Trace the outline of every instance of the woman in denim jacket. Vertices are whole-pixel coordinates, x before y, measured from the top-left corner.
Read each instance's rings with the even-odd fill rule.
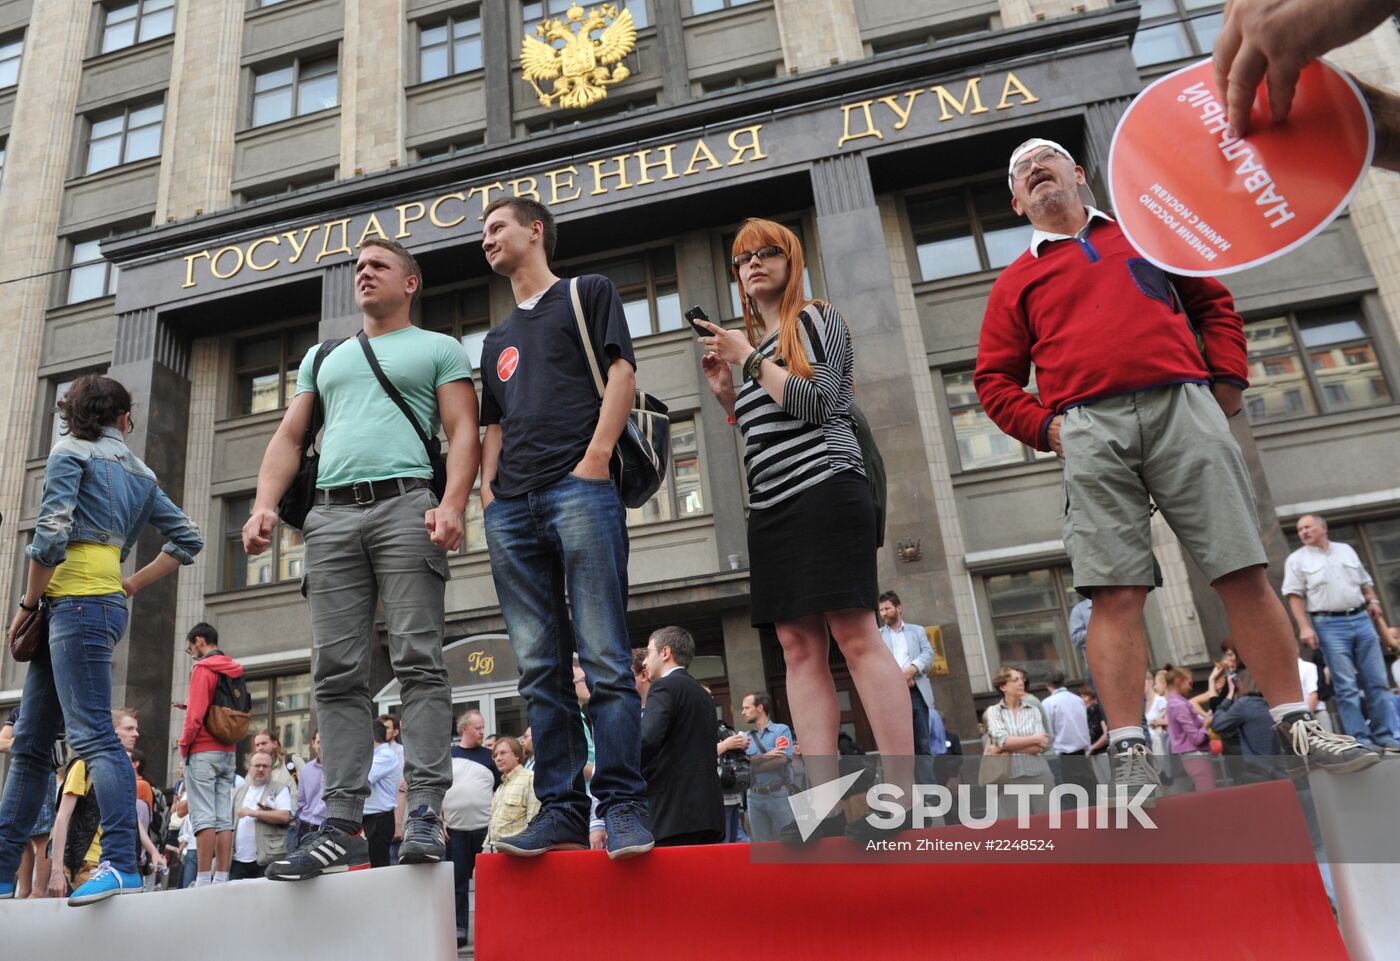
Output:
[[[49,755],[62,723],[66,723],[68,743],[86,764],[102,815],[102,867],[70,895],[70,906],[142,890],[137,865],[135,784],[132,765],[111,723],[112,652],[129,622],[126,598],[187,563],[204,547],[201,533],[159,487],[155,475],[124,443],[132,427],[130,394],[118,381],[90,374],[76,380],[58,407],[67,425],[47,461],[37,529],[27,552],[30,559],[27,584],[10,632],[46,597],[51,605],[47,648],[37,653],[27,670],[22,697],[25,708],[15,730],[9,773],[0,805],[0,898],[11,897],[22,848],[46,792],[52,789]],[[148,523],[168,540],[158,558],[123,580],[120,567]]]

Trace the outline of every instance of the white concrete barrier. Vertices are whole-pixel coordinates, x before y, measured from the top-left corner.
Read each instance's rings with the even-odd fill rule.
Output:
[[[401,866],[347,873],[296,883],[248,880],[202,888],[118,896],[97,904],[70,908],[63,899],[0,900],[0,958],[4,961],[99,958],[103,961],[147,961],[163,954],[207,961],[245,961],[275,945],[273,953],[311,961],[344,961],[363,958],[384,961],[454,961],[456,957],[452,865],[446,863],[430,866]]]
[[[1400,879],[1400,834],[1396,827],[1396,815],[1400,808],[1400,759],[1390,757],[1360,774],[1335,776],[1319,773],[1310,775],[1309,780],[1331,868],[1342,932],[1353,961],[1394,961],[1400,957]]]

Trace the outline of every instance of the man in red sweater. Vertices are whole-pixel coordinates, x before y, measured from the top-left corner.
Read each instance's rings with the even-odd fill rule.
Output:
[[[1064,535],[1077,589],[1094,600],[1087,641],[1087,658],[1110,726],[1113,784],[1125,787],[1129,796],[1158,786],[1142,728],[1142,682],[1148,657],[1142,607],[1157,578],[1151,547],[1150,508],[1154,502],[1224,602],[1235,646],[1259,682],[1278,730],[1307,764],[1335,772],[1357,771],[1380,760],[1353,739],[1324,732],[1303,703],[1291,624],[1269,581],[1248,469],[1225,419],[1240,412],[1248,371],[1243,323],[1226,288],[1214,279],[1168,276],[1133,248],[1112,218],[1081,200],[1084,172],[1060,144],[1035,138],[1015,148],[1007,172],[1014,210],[1032,221],[1031,247],[1001,273],[990,293],[978,349],[975,386],[986,413],[1002,430],[1038,450],[1052,450],[1063,459],[1066,501]],[[1033,363],[1039,396],[1026,390]]]
[[[186,650],[195,660],[188,690],[185,721],[178,747],[185,763],[185,778],[191,823],[197,846],[198,870],[195,887],[226,882],[229,878],[233,837],[232,802],[236,746],[219,739],[205,727],[205,720],[220,674],[238,679],[243,673],[242,666],[222,653],[218,646],[218,632],[209,624],[199,623],[187,633]]]

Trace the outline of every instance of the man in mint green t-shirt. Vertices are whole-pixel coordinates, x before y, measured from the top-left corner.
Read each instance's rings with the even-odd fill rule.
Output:
[[[363,315],[363,331],[331,348],[313,377],[319,345],[308,352],[299,369],[296,396],[263,458],[253,512],[243,530],[244,551],[253,556],[267,550],[279,519],[275,509],[295,475],[315,401],[319,398],[325,413],[315,505],[303,524],[307,560],[303,589],[311,607],[314,692],[323,752],[325,823],[286,858],[268,866],[267,877],[292,881],[369,866],[368,851],[361,827],[372,755],[368,667],[377,603],[383,602],[391,664],[403,689],[404,755],[408,815],[400,850],[400,863],[432,863],[446,859],[440,811],[443,797],[452,782],[450,743],[441,733],[452,729],[452,703],[442,653],[447,555],[463,541],[462,516],[479,466],[478,411],[466,349],[454,338],[413,327],[409,311],[423,279],[414,257],[394,241],[374,239],[362,243],[355,274],[355,297]],[[447,483],[440,503],[431,488],[433,469],[423,440],[373,372],[367,348],[428,437],[444,428],[448,438]]]

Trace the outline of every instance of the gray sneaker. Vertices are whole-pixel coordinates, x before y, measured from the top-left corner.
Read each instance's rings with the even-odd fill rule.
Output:
[[[1283,738],[1294,754],[1301,759],[1308,770],[1317,769],[1333,773],[1352,773],[1372,766],[1382,760],[1379,753],[1361,744],[1354,737],[1327,732],[1309,713],[1287,718],[1275,725],[1275,729]]]
[[[1139,793],[1141,788],[1149,787],[1153,790],[1141,802],[1141,807],[1149,808],[1155,805],[1161,782],[1144,741],[1126,739],[1113,745],[1111,757],[1108,803],[1112,807],[1120,803],[1119,787],[1124,788],[1121,804],[1131,800]]]
[[[405,820],[403,839],[399,851],[399,864],[439,863],[447,858],[443,826],[437,812],[426,805],[419,805]]]

